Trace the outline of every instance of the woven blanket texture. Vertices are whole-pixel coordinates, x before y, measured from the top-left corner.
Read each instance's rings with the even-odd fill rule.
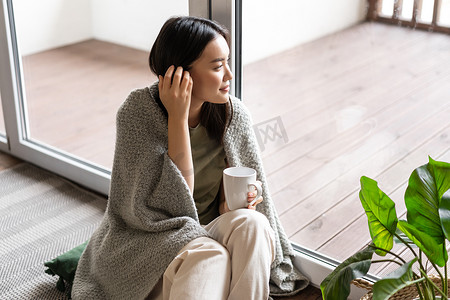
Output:
[[[0,172],[0,299],[66,299],[65,295],[56,289],[57,276],[53,277],[45,273],[44,263],[82,243],[88,239],[101,221],[106,207],[106,199],[83,189],[51,173],[27,163],[22,163],[13,168],[5,170]]]

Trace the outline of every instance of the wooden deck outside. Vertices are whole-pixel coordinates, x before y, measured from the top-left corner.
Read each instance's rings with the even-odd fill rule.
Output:
[[[290,142],[270,153],[262,152],[273,196],[286,231],[292,241],[340,260],[344,259],[365,245],[370,240],[366,218],[358,197],[360,176],[365,175],[378,181],[382,189],[396,201],[397,215],[403,215],[405,211],[403,196],[409,176],[413,169],[427,162],[429,155],[435,159],[450,161],[450,36],[417,31],[373,23],[365,23],[360,25],[256,63],[245,68],[244,98],[254,116],[256,124],[279,115],[282,120]],[[385,264],[372,269],[377,274],[383,274],[390,269]]]
[[[398,215],[404,214],[403,195],[409,175],[414,168],[427,162],[428,155],[437,160],[450,161],[450,36],[373,23],[364,23],[244,67],[244,101],[252,113],[257,130],[262,129],[265,121],[276,118],[283,124],[288,142],[269,147],[262,152],[272,195],[286,232],[293,242],[341,260],[364,246],[369,240],[366,218],[358,198],[360,176],[365,175],[377,180],[382,189],[396,202]],[[31,131],[31,137],[106,166],[111,166],[113,152],[115,112],[130,90],[148,85],[155,78],[150,76],[146,64],[147,53],[99,41],[88,41],[24,57],[25,79]],[[384,265],[372,270],[379,275],[385,273],[390,268]]]

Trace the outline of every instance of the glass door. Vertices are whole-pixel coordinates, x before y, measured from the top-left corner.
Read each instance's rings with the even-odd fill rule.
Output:
[[[1,93],[0,94],[0,150],[7,151],[8,151],[8,145],[7,141],[5,124],[3,116],[3,110],[2,106]]]
[[[4,97],[6,89],[5,88],[5,82],[7,81],[6,77],[8,77],[8,68],[3,68],[1,62],[0,65],[0,151],[9,152],[9,146],[7,138],[6,129],[5,110],[4,108],[5,104]],[[8,52],[7,41],[5,34],[1,31],[2,25],[4,22],[4,15],[0,13],[0,62],[2,58],[6,58],[4,54]]]
[[[4,120],[3,114],[2,103],[1,96],[1,92],[0,94],[0,136],[4,138],[6,137],[6,132]]]
[[[172,15],[189,15],[190,8],[196,12],[207,11],[206,4],[198,1],[181,0],[168,2],[152,1],[126,1],[88,0],[76,1],[60,0],[30,1],[2,0],[3,23],[2,28],[2,39],[7,41],[7,51],[0,54],[2,74],[8,74],[6,80],[2,79],[1,87],[8,90],[8,99],[2,99],[13,113],[6,121],[11,123],[9,132],[11,153],[103,193],[107,194],[115,142],[115,117],[118,108],[132,90],[150,85],[156,79],[147,66],[148,53],[163,23]],[[5,133],[2,119],[0,119],[0,136]]]
[[[409,175],[415,168],[428,162],[428,155],[438,160],[448,161],[450,157],[449,130],[448,71],[442,64],[449,42],[438,34],[364,21],[366,11],[364,1],[285,1],[282,6],[275,0],[242,0],[242,14],[243,100],[252,113],[271,192],[282,223],[290,240],[305,251],[336,261],[342,261],[365,246],[370,240],[366,217],[358,196],[361,176],[368,176],[378,181],[382,189],[396,201],[397,212],[401,217],[405,212],[403,197]],[[388,265],[379,265],[371,272],[381,276],[391,271]],[[425,45],[416,49],[417,44]]]

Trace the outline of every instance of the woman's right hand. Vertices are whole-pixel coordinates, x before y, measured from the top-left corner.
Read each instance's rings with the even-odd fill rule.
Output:
[[[188,71],[183,71],[183,67],[178,67],[177,69],[172,65],[167,70],[164,77],[159,74],[159,85],[158,83],[160,99],[168,112],[169,117],[179,119],[187,122],[188,118],[193,82]]]

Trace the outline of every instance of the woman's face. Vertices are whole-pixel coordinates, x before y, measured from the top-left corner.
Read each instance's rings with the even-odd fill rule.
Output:
[[[218,37],[208,43],[200,57],[193,63],[189,72],[193,80],[193,87],[191,101],[200,102],[222,103],[226,103],[229,98],[230,81],[233,77],[228,64],[229,54],[229,48],[225,39],[220,34]]]

